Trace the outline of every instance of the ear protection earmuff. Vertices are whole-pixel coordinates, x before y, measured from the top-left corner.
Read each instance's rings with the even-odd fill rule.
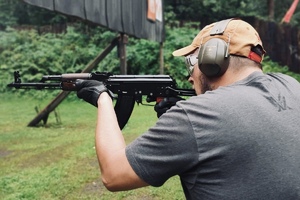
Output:
[[[230,37],[227,42],[227,43],[223,40],[219,38],[213,38],[209,40],[205,43],[206,44],[200,46],[198,56],[198,66],[202,73],[208,77],[217,77],[223,75],[226,71],[228,67],[229,63],[229,43]],[[227,19],[216,23],[210,32],[210,36],[218,35],[222,35],[224,32],[228,24],[232,19]]]
[[[198,64],[199,68],[203,74],[204,74],[208,77],[215,77],[220,76],[224,74],[228,67],[229,61],[229,56],[225,54],[227,54],[228,45],[227,44],[224,40],[217,38],[213,38],[208,41],[200,48],[198,56]]]

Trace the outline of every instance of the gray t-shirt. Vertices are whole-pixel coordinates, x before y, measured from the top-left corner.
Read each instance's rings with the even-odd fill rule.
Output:
[[[290,77],[280,74],[264,74],[260,72],[254,72],[245,79],[228,86],[219,88],[178,103],[160,117],[156,125],[127,146],[126,155],[130,164],[139,177],[152,186],[160,186],[172,176],[179,175],[187,199],[244,199],[281,199],[300,199],[300,84]]]

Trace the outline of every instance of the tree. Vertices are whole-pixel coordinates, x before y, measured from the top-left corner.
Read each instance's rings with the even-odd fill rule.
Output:
[[[11,25],[16,24],[17,19],[13,14],[13,12],[17,2],[17,0],[0,0],[0,30],[4,30],[6,27],[7,26]]]
[[[274,19],[274,0],[268,0],[268,16],[269,20],[273,21]]]
[[[201,27],[212,22],[227,18],[234,17],[247,17],[252,16],[263,19],[268,20],[274,21],[280,23],[281,20],[285,13],[289,8],[293,0],[279,1],[281,0],[255,0],[257,1],[249,0],[164,0],[166,6],[171,6],[173,10],[172,11],[176,14],[176,18],[182,22],[189,21],[197,21],[201,23]],[[291,24],[296,25],[300,22],[300,13],[299,9],[295,11]]]
[[[30,5],[19,0],[0,0],[0,29],[4,30],[7,26],[24,25],[23,24],[40,26],[43,25],[57,23],[63,23],[66,21],[66,17],[63,16],[59,14],[49,10]]]

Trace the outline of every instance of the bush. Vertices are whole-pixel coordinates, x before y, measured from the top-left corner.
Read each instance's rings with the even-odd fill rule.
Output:
[[[80,72],[93,59],[118,35],[114,33],[97,27],[88,29],[78,26],[67,28],[67,33],[63,34],[49,34],[39,35],[35,30],[27,31],[16,31],[13,29],[8,29],[0,34],[0,92],[14,91],[5,86],[13,80],[13,72],[19,70],[24,81],[29,82],[36,82],[40,80],[42,75]],[[187,71],[182,57],[173,57],[172,52],[191,43],[193,39],[199,30],[189,27],[177,28],[167,29],[166,38],[164,45],[164,68],[165,74],[171,75],[176,81],[179,88],[189,88],[191,87],[187,80]],[[159,74],[159,44],[156,42],[130,37],[127,46],[127,56],[128,74]],[[114,74],[119,74],[120,70],[117,47],[92,71],[108,71]],[[281,72],[292,76],[300,82],[300,75],[295,73],[290,72],[287,66],[281,66],[266,57],[263,63],[263,68],[265,72]],[[33,91],[18,91],[19,94],[28,94],[43,97],[47,94],[54,95],[50,91],[40,92]]]
[[[297,80],[299,83],[300,81],[300,74],[295,73],[290,71],[288,67],[289,66],[282,66],[275,62],[271,61],[269,57],[265,57],[264,61],[263,62],[263,71],[266,73],[272,72],[276,72],[286,74],[291,76]]]
[[[99,32],[88,35],[81,32],[75,32],[73,28],[69,27],[66,34],[49,34],[39,35],[36,30],[26,31],[16,31],[12,28],[0,33],[1,52],[0,55],[0,76],[1,80],[0,87],[0,92],[11,91],[5,86],[13,80],[13,71],[20,71],[23,81],[30,82],[38,82],[42,77],[42,75],[80,72],[84,67],[100,53],[114,34],[112,33],[106,35],[106,38],[102,38],[102,43],[100,44],[96,41],[100,40],[97,38],[101,30]],[[94,34],[96,35],[94,39]]]

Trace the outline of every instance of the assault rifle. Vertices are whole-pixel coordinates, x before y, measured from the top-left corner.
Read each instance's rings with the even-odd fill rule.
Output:
[[[143,96],[145,96],[146,102],[157,102],[163,98],[167,97],[188,96],[192,96],[196,95],[194,90],[188,89],[178,89],[176,82],[170,75],[113,75],[107,72],[79,73],[72,73],[57,75],[44,75],[39,82],[22,83],[20,73],[16,70],[14,73],[14,81],[6,86],[18,89],[61,89],[65,91],[76,91],[76,87],[75,85],[76,79],[86,79],[95,80],[103,82],[108,89],[114,94],[116,95],[116,103],[114,108],[116,113],[119,125],[121,129],[125,126],[131,115],[135,102],[143,104]]]

